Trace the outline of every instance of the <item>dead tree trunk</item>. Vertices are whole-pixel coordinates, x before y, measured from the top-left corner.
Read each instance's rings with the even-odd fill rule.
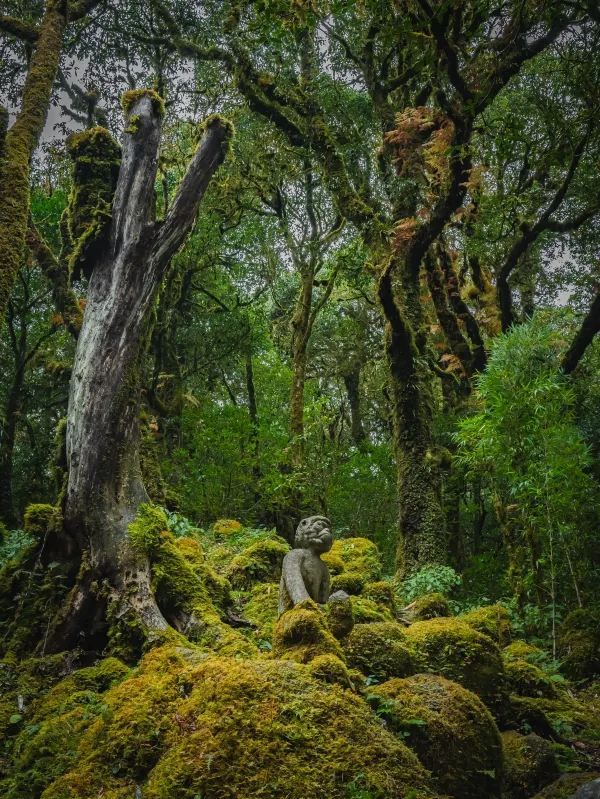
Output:
[[[110,618],[129,619],[148,637],[168,626],[152,594],[148,559],[129,544],[128,526],[137,513],[140,503],[149,500],[140,473],[138,420],[139,400],[139,365],[148,339],[152,304],[166,268],[193,225],[201,199],[210,180],[226,153],[231,126],[218,117],[211,118],[167,216],[160,222],[151,221],[160,134],[162,102],[154,92],[131,92],[125,98],[128,127],[124,135],[122,158],[106,246],[93,264],[82,328],[78,340],[70,389],[66,443],[69,475],[64,510],[65,531],[84,557],[86,568],[82,570],[61,623],[57,627],[52,646],[69,646],[91,618],[98,618],[98,601],[107,602]]]

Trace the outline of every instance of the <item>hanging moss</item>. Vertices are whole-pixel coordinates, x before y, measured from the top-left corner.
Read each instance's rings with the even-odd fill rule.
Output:
[[[368,698],[377,713],[384,718],[391,730],[400,735],[433,775],[440,791],[462,799],[489,799],[499,795],[502,775],[502,748],[499,734],[491,714],[476,695],[457,684],[442,677],[430,675],[416,675],[405,679],[395,679],[370,689]]]
[[[478,632],[460,620],[452,618],[438,618],[412,624],[406,631],[407,640],[417,655],[425,671],[442,675],[477,693],[490,708],[499,708],[506,696],[504,668],[498,647],[489,637]]]
[[[505,766],[504,793],[507,799],[528,799],[536,792],[556,779],[559,773],[558,765],[551,743],[532,733],[525,736],[513,731],[509,731],[502,734],[502,740]]]
[[[505,646],[509,644],[511,638],[510,615],[507,609],[498,604],[496,604],[474,609],[458,617],[462,621],[470,626],[474,629],[488,636],[501,646]]]
[[[316,603],[309,599],[300,603],[280,616],[275,626],[273,641],[273,657],[295,661],[301,663],[307,663],[320,655],[333,655],[344,661],[344,655],[339,643],[328,628],[326,619]]]
[[[380,680],[384,680],[393,677],[403,677],[413,674],[417,669],[415,659],[407,639],[405,630],[400,624],[385,622],[357,624],[349,635],[343,642],[344,651],[349,666],[359,669],[366,676],[373,676]]]
[[[70,271],[73,279],[78,279],[82,273],[89,277],[95,262],[106,245],[106,236],[111,219],[111,206],[120,168],[121,150],[106,128],[94,127],[71,136],[67,142],[67,150],[73,165],[73,186],[65,214],[66,224],[61,227],[67,234],[67,240],[63,242],[63,253],[67,258]]]

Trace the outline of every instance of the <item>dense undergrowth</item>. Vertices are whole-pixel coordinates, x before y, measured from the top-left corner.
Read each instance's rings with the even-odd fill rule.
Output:
[[[30,623],[35,601],[49,603],[48,587],[34,581],[26,618],[3,628],[0,668],[0,794],[7,799],[218,799],[264,797],[343,799],[489,799],[565,798],[600,770],[600,697],[597,628],[579,610],[566,619],[559,640],[559,660],[553,660],[547,650],[518,636],[522,627],[512,610],[499,603],[470,608],[473,602],[422,590],[431,587],[431,573],[404,586],[384,577],[376,546],[364,538],[338,539],[326,557],[334,585],[351,595],[322,609],[309,601],[277,618],[278,579],[287,544],[270,531],[250,529],[225,519],[206,531],[195,528],[184,518],[148,505],[130,529],[132,539],[150,555],[155,593],[174,630],[164,639],[147,645],[140,659],[122,635],[109,637],[102,652],[75,651],[46,656],[18,626]],[[3,585],[29,559],[36,540],[31,532],[5,534],[1,548]],[[175,630],[182,611],[196,619],[192,629]]]

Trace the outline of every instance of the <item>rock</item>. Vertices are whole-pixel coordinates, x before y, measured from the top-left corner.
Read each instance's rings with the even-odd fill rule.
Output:
[[[470,626],[479,632],[489,636],[501,647],[509,644],[511,636],[510,615],[507,609],[499,604],[496,604],[474,609],[458,617],[462,621]]]
[[[569,613],[559,628],[558,643],[558,650],[561,661],[561,668],[568,677],[575,680],[590,678],[600,673],[600,610],[578,609]]]
[[[405,677],[415,673],[416,669],[415,659],[408,643],[405,628],[395,622],[377,622],[365,624],[357,624],[348,637],[342,641],[347,661],[349,666],[360,670],[366,676],[384,680],[394,677]]]
[[[308,663],[318,656],[323,655],[333,655],[343,661],[344,655],[339,643],[329,629],[325,616],[312,600],[308,599],[285,612],[279,617],[275,626],[273,640],[273,657],[304,663]]]
[[[504,787],[503,796],[507,799],[526,799],[557,778],[559,774],[559,770],[552,744],[544,739],[533,733],[522,735],[514,731],[502,732],[502,741],[504,756]]]
[[[600,799],[600,778],[589,782],[579,787],[570,799]]]
[[[475,630],[471,626],[456,618],[437,618],[426,621],[418,622],[406,628],[407,642],[412,648],[419,662],[419,670],[440,674],[446,678],[457,682],[480,696],[486,705],[494,710],[501,706],[507,694],[504,683],[504,668],[498,647],[489,637]]]
[[[502,748],[500,736],[491,714],[476,695],[457,684],[439,676],[419,674],[405,679],[394,679],[370,689],[369,700],[376,711],[418,756],[423,765],[431,771],[439,791],[461,799],[488,799],[499,796],[502,772]]]
[[[438,617],[449,617],[451,613],[448,601],[444,595],[438,592],[433,592],[419,597],[401,610],[402,616],[408,622],[422,621]]]
[[[558,779],[546,787],[533,797],[533,799],[574,799],[574,791],[580,787],[589,784],[590,780],[598,777],[599,775],[592,773],[586,773],[581,772],[577,773],[569,773],[561,775]]]

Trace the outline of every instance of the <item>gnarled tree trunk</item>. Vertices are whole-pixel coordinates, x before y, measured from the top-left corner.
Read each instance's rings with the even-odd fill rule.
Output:
[[[107,600],[112,618],[131,618],[144,635],[163,630],[168,626],[152,594],[148,559],[130,545],[127,527],[137,514],[140,503],[149,500],[140,473],[138,420],[139,402],[139,363],[149,336],[150,312],[167,265],[193,225],[204,190],[225,156],[230,129],[218,116],[211,119],[165,220],[151,222],[161,121],[160,98],[152,92],[135,92],[129,96],[128,127],[124,136],[123,153],[105,251],[98,256],[91,276],[83,323],[78,341],[70,389],[66,442],[68,477],[64,511],[65,531],[84,555],[85,573],[81,573],[62,622],[57,627],[52,647],[68,645],[90,617],[98,617],[98,602]],[[101,595],[92,585],[102,585]]]

